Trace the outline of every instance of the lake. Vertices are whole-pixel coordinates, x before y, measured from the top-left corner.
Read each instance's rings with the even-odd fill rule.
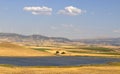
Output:
[[[102,64],[110,62],[120,62],[120,59],[112,58],[107,58],[93,57],[81,57],[77,56],[71,57],[72,56],[68,57],[61,57],[57,56],[59,57],[0,57],[0,64],[8,64],[20,66],[75,66],[80,65],[95,64]]]

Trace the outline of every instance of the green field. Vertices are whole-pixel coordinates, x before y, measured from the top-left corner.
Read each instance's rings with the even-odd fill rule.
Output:
[[[47,48],[32,48],[32,49],[40,51],[47,52],[46,50],[51,50]]]

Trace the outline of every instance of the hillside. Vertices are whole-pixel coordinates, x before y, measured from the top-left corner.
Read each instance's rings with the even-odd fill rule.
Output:
[[[19,46],[19,45],[7,42],[4,42],[0,43],[0,56],[12,56],[10,57],[15,56],[25,56],[23,57],[28,56],[49,56],[52,54],[45,52],[39,51],[27,48],[23,46]]]
[[[54,46],[65,45],[69,45],[67,44],[72,45],[74,44],[75,45],[83,43],[84,44],[92,44],[90,45],[98,44],[107,45],[120,46],[120,38],[110,38],[96,39],[79,39],[71,40],[67,38],[59,37],[49,37],[41,35],[24,35],[13,33],[0,33],[0,42],[5,41],[9,42],[13,42],[21,44],[28,46]]]
[[[0,41],[4,41],[15,42],[23,44],[28,46],[32,45],[39,46],[52,45],[59,43],[65,43],[70,42],[72,41],[66,38],[58,37],[50,37],[39,35],[23,35],[12,33],[0,33]]]
[[[102,39],[86,39],[74,40],[76,41],[88,44],[100,44],[107,45],[120,46],[120,38],[104,38]]]

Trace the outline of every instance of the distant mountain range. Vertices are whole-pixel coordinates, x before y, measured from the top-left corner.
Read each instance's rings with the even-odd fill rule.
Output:
[[[24,35],[13,33],[0,33],[0,41],[6,41],[19,43],[27,45],[35,45],[39,46],[44,45],[53,45],[62,43],[63,44],[70,44],[74,42],[80,43],[91,44],[98,44],[111,45],[120,46],[120,38],[111,38],[97,39],[82,39],[78,40],[80,39],[76,40],[71,40],[67,38],[59,37],[49,37],[41,35]]]
[[[13,42],[22,43],[28,45],[45,45],[46,44],[47,45],[55,43],[62,43],[71,42],[71,40],[66,38],[60,37],[50,37],[39,35],[22,35],[14,33],[0,33],[0,41],[6,41]]]
[[[120,46],[120,38],[104,38],[102,39],[85,39],[77,40],[77,41],[88,44],[98,44],[109,45]]]

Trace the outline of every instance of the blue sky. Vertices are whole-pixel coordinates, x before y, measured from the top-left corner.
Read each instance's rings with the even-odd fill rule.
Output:
[[[62,37],[66,37],[72,39],[97,38],[116,37],[120,37],[120,0],[0,0],[0,32],[15,33],[23,34],[27,35],[34,34],[39,34],[47,36]]]

